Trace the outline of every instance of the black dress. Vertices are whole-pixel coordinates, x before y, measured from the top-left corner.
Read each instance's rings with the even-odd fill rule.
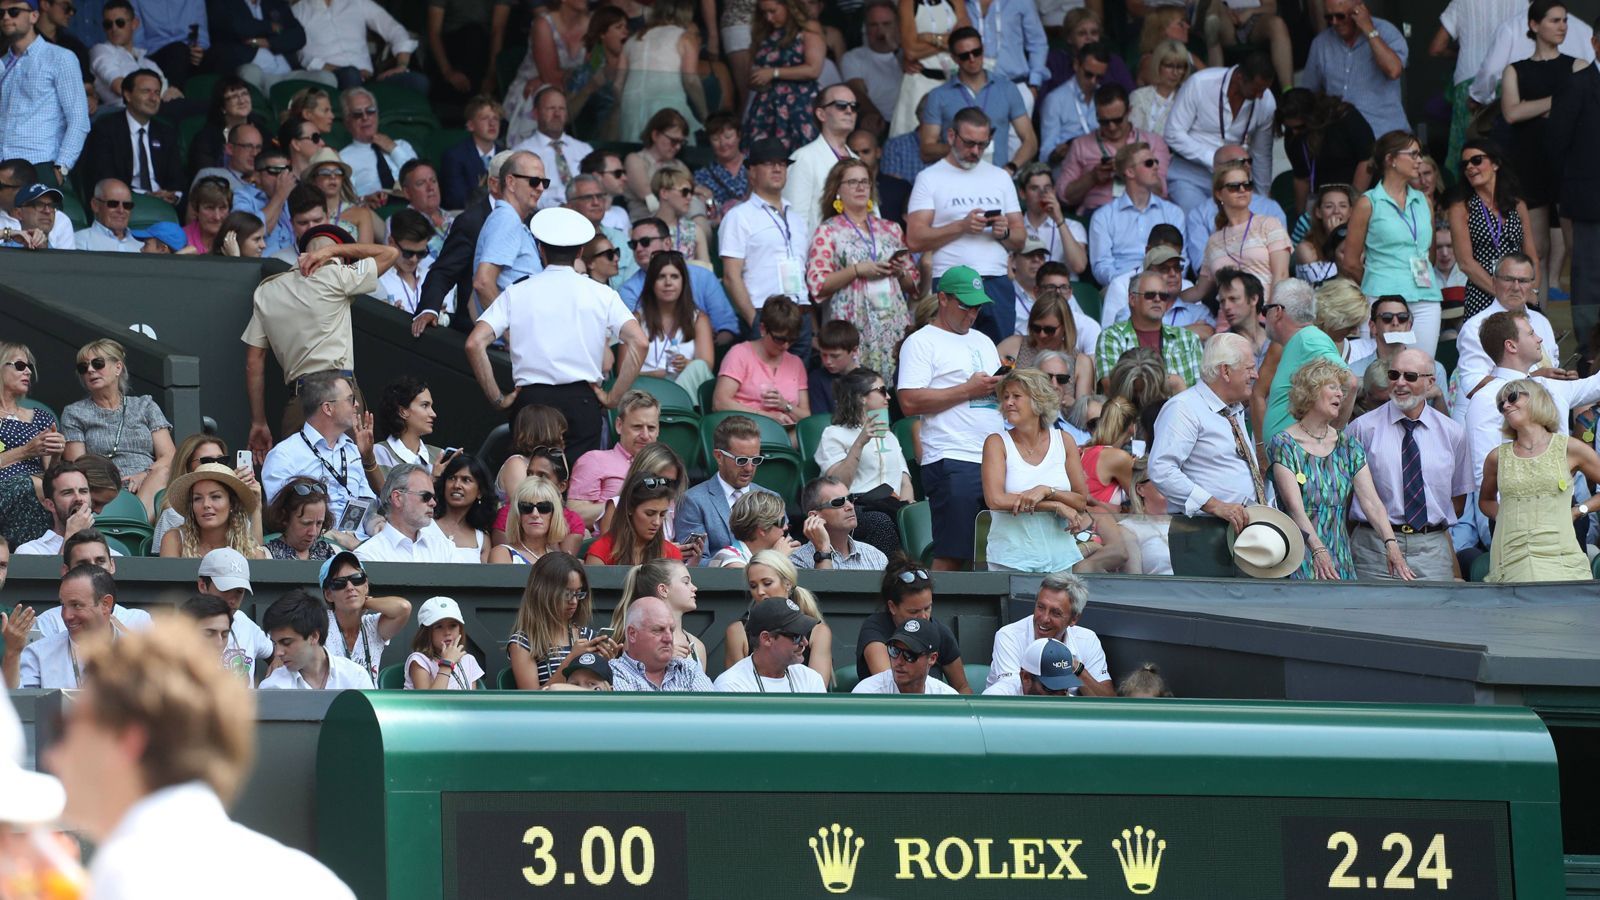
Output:
[[[1545,137],[1549,121],[1543,115],[1512,125],[1512,156],[1527,208],[1534,209],[1550,205],[1556,199],[1558,184],[1558,171],[1550,164]],[[1512,64],[1517,75],[1520,98],[1525,101],[1549,98],[1563,90],[1572,76],[1573,58],[1563,54],[1549,60],[1526,59]]]
[[[1508,253],[1521,252],[1524,245],[1524,225],[1515,207],[1498,211],[1497,217],[1492,215],[1477,193],[1472,193],[1466,201],[1469,237],[1474,261],[1491,275],[1495,272],[1502,257]],[[1470,317],[1487,308],[1495,298],[1493,294],[1485,291],[1469,280],[1465,290],[1465,316]],[[1495,234],[1498,224],[1498,242]]]

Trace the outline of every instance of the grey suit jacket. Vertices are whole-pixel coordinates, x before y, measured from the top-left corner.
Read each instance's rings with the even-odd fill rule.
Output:
[[[720,478],[714,475],[709,479],[691,488],[680,499],[675,519],[674,534],[677,540],[687,540],[689,535],[696,532],[704,532],[707,536],[701,566],[716,553],[734,542],[729,523],[730,509]],[[752,482],[750,490],[774,493]]]

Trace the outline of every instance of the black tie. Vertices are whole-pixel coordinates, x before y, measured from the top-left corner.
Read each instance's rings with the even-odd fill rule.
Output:
[[[393,174],[382,150],[375,143],[372,147],[376,157],[378,177],[382,188],[386,190],[392,188],[395,182]]]
[[[140,191],[147,193],[152,190],[150,162],[146,140],[146,129],[140,128],[137,134],[139,172],[138,181]]]

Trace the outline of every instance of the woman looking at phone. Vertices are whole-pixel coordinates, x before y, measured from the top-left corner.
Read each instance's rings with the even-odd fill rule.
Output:
[[[619,647],[611,637],[602,635],[590,627],[592,615],[589,586],[583,564],[574,555],[553,551],[542,556],[533,564],[507,647],[507,653],[517,690],[536,690],[549,683],[565,683],[564,670],[574,657],[591,652],[610,660],[618,654]]]

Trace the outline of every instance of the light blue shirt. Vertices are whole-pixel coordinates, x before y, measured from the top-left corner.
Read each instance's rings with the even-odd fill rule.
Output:
[[[1299,86],[1341,98],[1355,106],[1367,121],[1376,137],[1397,130],[1410,130],[1401,98],[1401,78],[1388,78],[1375,62],[1369,40],[1365,35],[1359,35],[1354,46],[1347,46],[1330,26],[1316,36],[1311,43],[1307,62]],[[1409,52],[1405,38],[1396,26],[1382,18],[1373,18],[1373,26],[1382,41],[1397,54],[1403,67],[1407,63]]]
[[[228,167],[208,167],[198,171],[192,181],[197,182],[202,178],[212,176],[223,178],[231,185],[233,192],[233,210],[251,213],[266,223],[266,209],[271,200],[266,193]],[[265,234],[265,254],[269,255],[295,245],[287,202],[281,207],[277,222]]]
[[[96,220],[86,228],[75,232],[76,249],[80,250],[118,252],[141,252],[143,241],[131,237],[131,229],[126,230],[123,237],[119,238],[107,227]]]
[[[1191,270],[1198,273],[1203,266],[1204,251],[1210,235],[1217,230],[1215,224],[1219,208],[1214,198],[1210,203],[1204,204],[1188,211],[1183,228],[1184,250],[1185,259]],[[1280,222],[1288,222],[1281,207],[1267,196],[1253,192],[1250,199],[1249,210],[1257,216],[1273,216]]]
[[[1194,516],[1203,515],[1202,506],[1214,498],[1227,503],[1252,504],[1256,502],[1250,464],[1238,453],[1238,442],[1230,418],[1244,431],[1247,425],[1247,412],[1242,406],[1225,404],[1203,380],[1167,401],[1157,418],[1148,463],[1148,474],[1167,499],[1167,514]],[[1272,497],[1272,482],[1264,479],[1269,502]]]
[[[1433,280],[1431,264],[1426,267],[1429,285],[1425,287],[1418,284],[1412,268],[1414,259],[1421,259],[1426,265],[1433,234],[1431,212],[1425,196],[1414,188],[1407,188],[1406,207],[1403,211],[1380,184],[1363,194],[1373,206],[1366,238],[1366,255],[1361,290],[1370,297],[1396,293],[1409,302],[1424,301],[1440,302],[1442,298],[1440,286]]]
[[[975,106],[979,108],[989,117],[993,130],[993,158],[999,166],[1011,160],[1009,144],[1009,122],[1027,115],[1026,108],[1014,84],[990,76],[982,89],[975,94],[956,77],[928,92],[920,123],[939,125],[942,140],[953,122],[955,115],[963,109]]]
[[[201,0],[135,0],[134,4],[141,26],[134,36],[136,45],[148,51],[154,52],[174,43],[188,44],[190,25],[199,25],[198,41],[201,48],[209,49],[210,44],[206,4]]]
[[[714,331],[725,331],[735,334],[740,334],[740,323],[720,281],[713,272],[701,266],[688,265],[690,287],[696,305],[710,317]],[[634,273],[618,290],[622,300],[630,310],[637,311],[644,282],[645,271],[636,268]]]
[[[522,278],[543,270],[535,242],[528,227],[510,204],[502,202],[497,204],[485,222],[477,241],[473,266],[474,272],[481,264],[488,263],[501,267],[496,286],[501,291]]]
[[[985,56],[994,61],[990,76],[1001,82],[1015,82],[1025,80],[1027,84],[1036,87],[1042,86],[1050,75],[1046,62],[1048,43],[1036,4],[1030,0],[992,0],[986,16],[976,0],[969,0],[966,4],[970,20],[982,37]]]
[[[364,197],[383,189],[377,166],[377,155],[381,152],[374,144],[352,142],[340,151],[340,158],[351,167],[351,185],[357,195]],[[408,162],[417,158],[414,148],[405,139],[394,139],[394,150],[383,154],[396,188],[400,182],[400,170]]]
[[[0,141],[0,158],[20,158],[35,163],[53,163],[69,169],[76,165],[89,130],[86,96],[77,57],[70,51],[36,38],[19,57],[13,50],[0,59]]]
[[[1057,147],[1098,128],[1098,120],[1091,95],[1086,97],[1080,93],[1076,79],[1071,77],[1044,97],[1041,106],[1041,126],[1039,159],[1046,160]]]
[[[337,524],[350,498],[376,498],[375,494],[366,477],[358,448],[348,434],[340,434],[337,443],[330,446],[310,424],[306,424],[298,433],[283,440],[268,452],[262,467],[262,484],[266,501],[270,503],[292,478],[302,476],[317,479],[323,483],[328,492],[330,510]]]
[[[618,261],[618,273],[610,280],[610,286],[620,293],[623,285],[629,281],[639,270],[632,251],[627,247],[628,235],[627,230],[607,225],[603,221],[598,227],[599,232],[605,236],[619,252]]]
[[[1144,210],[1137,209],[1128,194],[1124,193],[1096,211],[1091,218],[1089,248],[1092,273],[1099,284],[1108,284],[1115,276],[1140,266],[1150,230],[1158,224],[1167,224],[1182,228],[1184,215],[1179,206],[1152,194]]]

